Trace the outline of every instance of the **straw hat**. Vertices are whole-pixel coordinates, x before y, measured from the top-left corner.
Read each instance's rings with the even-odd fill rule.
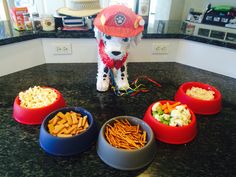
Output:
[[[142,17],[138,15],[137,15],[129,8],[125,6],[121,5],[114,5],[106,8],[100,12],[97,16],[94,21],[94,26],[96,27],[102,32],[108,35],[119,37],[132,37],[137,35],[143,31],[144,29],[144,23],[145,23]]]
[[[100,6],[100,4],[99,0],[66,0],[66,7],[61,8],[57,10],[57,13],[63,15],[78,17],[82,17],[95,15],[96,14],[102,10]]]

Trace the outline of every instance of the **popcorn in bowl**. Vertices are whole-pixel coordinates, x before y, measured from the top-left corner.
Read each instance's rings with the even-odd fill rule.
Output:
[[[57,95],[55,91],[53,89],[41,87],[39,86],[36,86],[32,87],[31,89],[31,87],[27,90],[23,92],[20,92],[19,95],[20,102],[20,106],[26,108],[39,108],[50,105],[51,104],[56,101],[57,97]]]
[[[19,93],[16,97],[14,101],[13,108],[13,118],[18,122],[23,124],[34,125],[41,124],[42,122],[48,114],[58,109],[66,106],[66,103],[64,99],[62,94],[57,90],[53,88],[47,87],[33,86],[35,87],[30,88],[27,90]]]
[[[207,90],[199,87],[192,87],[191,89],[187,89],[186,94],[187,95],[191,97],[203,100],[213,100],[214,98],[214,96],[215,92],[211,90]]]
[[[211,85],[199,82],[186,82],[181,85],[176,93],[174,98],[175,100],[187,105],[190,110],[197,114],[208,115],[216,114],[216,113],[220,112],[220,111],[222,107],[221,103],[222,101],[222,96],[219,90],[212,86]]]

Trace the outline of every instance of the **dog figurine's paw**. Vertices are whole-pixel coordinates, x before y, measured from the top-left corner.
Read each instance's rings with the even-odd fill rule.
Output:
[[[109,86],[109,80],[103,80],[101,81],[97,81],[97,84],[96,85],[97,91],[104,92],[108,90]]]

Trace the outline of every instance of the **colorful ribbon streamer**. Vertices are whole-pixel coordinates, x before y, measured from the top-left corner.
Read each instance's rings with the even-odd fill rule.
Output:
[[[113,73],[111,69],[110,71],[111,87],[115,94],[115,95],[120,96],[128,95],[133,96],[137,95],[139,93],[145,93],[151,91],[143,84],[139,84],[139,80],[141,79],[145,79],[154,84],[158,87],[162,87],[161,86],[158,82],[154,80],[149,77],[145,76],[140,76],[135,79],[130,85],[129,89],[125,90],[119,90],[119,89],[115,81]]]

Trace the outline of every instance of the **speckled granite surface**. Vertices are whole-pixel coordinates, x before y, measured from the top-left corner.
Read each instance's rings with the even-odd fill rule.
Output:
[[[46,64],[12,74],[0,78],[0,176],[19,177],[60,177],[69,176],[73,177],[80,176],[125,176],[129,177],[136,176],[166,177],[173,176],[181,177],[186,176],[192,176],[229,177],[236,176],[236,172],[235,168],[236,164],[236,113],[235,109],[236,105],[236,80],[231,78],[175,63],[128,63],[129,81],[134,80],[137,76],[144,75],[151,76],[163,86],[159,89],[150,83],[143,81],[151,90],[151,92],[138,95],[134,97],[117,97],[110,91],[103,93],[97,92],[95,88],[97,67],[95,63],[93,64]],[[143,169],[129,172],[116,170],[108,166],[101,161],[96,153],[96,148],[95,144],[85,152],[75,156],[69,157],[55,157],[47,154],[39,147],[39,126],[31,126],[18,123],[12,118],[12,107],[14,99],[18,92],[27,89],[31,86],[37,85],[54,87],[62,93],[69,106],[80,106],[85,108],[91,112],[100,127],[106,121],[114,116],[123,115],[130,115],[142,118],[148,106],[153,102],[160,99],[172,99],[180,84],[189,81],[201,81],[212,85],[219,89],[223,96],[223,109],[219,114],[208,116],[197,115],[198,132],[197,136],[192,142],[182,145],[171,145],[156,141],[157,153],[152,163]]]
[[[50,32],[40,31],[35,33],[31,32],[23,31],[18,31],[14,30],[10,22],[8,21],[0,21],[0,46],[23,41],[39,38],[94,38],[94,34],[93,30],[85,31],[54,31]],[[157,20],[154,25],[150,28],[146,28],[143,33],[143,38],[146,39],[182,39],[200,42],[202,43],[214,45],[233,49],[236,49],[236,43],[232,43],[223,41],[220,41],[216,39],[205,38],[198,36],[189,35],[185,34],[181,28],[182,22],[180,21],[165,21],[165,22],[168,27],[165,32],[161,33],[161,34],[157,32]]]

